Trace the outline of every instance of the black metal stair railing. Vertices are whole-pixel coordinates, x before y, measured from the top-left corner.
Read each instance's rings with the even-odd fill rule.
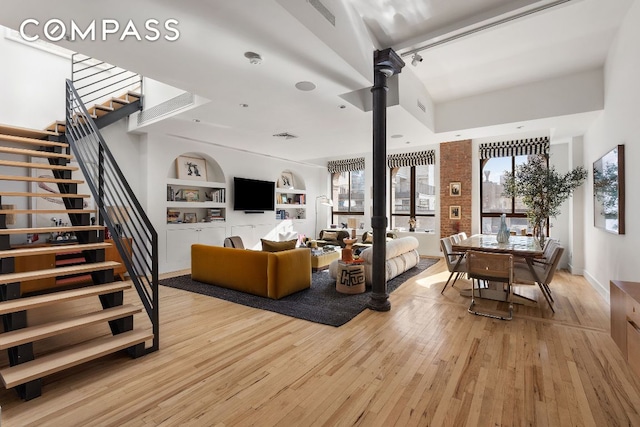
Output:
[[[133,192],[71,81],[66,80],[66,127],[65,136],[82,171],[86,182],[95,198],[99,214],[98,223],[106,226],[112,234],[114,243],[121,256],[122,260],[148,314],[152,324],[154,337],[153,346],[146,351],[156,351],[159,347],[158,275],[158,240],[157,233]]]
[[[107,100],[111,96],[127,91],[136,91],[142,94],[142,76],[134,72],[118,67],[79,53],[72,54],[72,62],[71,79],[77,92],[85,105],[93,103],[100,103]]]

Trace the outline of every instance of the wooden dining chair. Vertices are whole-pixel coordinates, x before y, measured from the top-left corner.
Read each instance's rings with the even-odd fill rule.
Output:
[[[472,314],[504,320],[512,320],[513,316],[513,305],[511,301],[511,288],[513,281],[513,255],[509,254],[495,253],[476,251],[467,251],[467,275],[472,280],[471,299],[471,303],[468,310]],[[505,300],[509,305],[509,315],[505,316],[479,311],[474,308],[476,304],[475,297],[475,288],[474,284],[478,282],[478,294],[481,298],[481,281],[486,282],[495,282],[502,283],[505,291]]]
[[[452,249],[452,243],[449,237],[440,239],[441,248],[450,275],[447,281],[441,291],[442,295],[455,273],[455,277],[451,287],[454,287],[455,283],[462,274],[466,273],[467,267],[465,256],[465,253],[455,252]]]

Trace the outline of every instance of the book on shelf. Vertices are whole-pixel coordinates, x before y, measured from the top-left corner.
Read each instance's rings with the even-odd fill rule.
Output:
[[[180,219],[180,211],[174,210],[167,210],[167,223],[178,223]]]

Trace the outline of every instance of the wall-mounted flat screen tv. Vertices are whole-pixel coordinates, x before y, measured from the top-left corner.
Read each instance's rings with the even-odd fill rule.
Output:
[[[234,177],[234,187],[233,191],[234,197],[234,210],[254,212],[271,211],[275,211],[275,182],[243,178],[238,177]]]

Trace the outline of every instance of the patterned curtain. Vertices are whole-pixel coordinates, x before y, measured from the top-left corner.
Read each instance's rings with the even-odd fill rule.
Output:
[[[365,169],[365,157],[360,157],[358,158],[329,161],[327,167],[329,173],[336,173],[356,171]]]
[[[498,157],[508,157],[522,155],[530,155],[541,154],[548,155],[549,151],[549,137],[543,137],[539,138],[536,138],[488,143],[480,145],[480,159],[486,159]]]
[[[406,167],[422,165],[435,164],[435,150],[429,150],[425,151],[388,155],[387,162],[389,168]]]

